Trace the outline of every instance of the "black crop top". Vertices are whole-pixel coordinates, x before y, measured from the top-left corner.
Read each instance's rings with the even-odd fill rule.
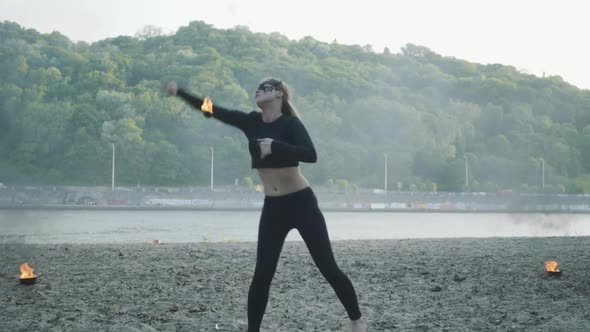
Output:
[[[231,110],[214,105],[212,113],[202,112],[207,117],[213,117],[227,124],[241,129],[248,139],[252,168],[277,168],[298,166],[299,162],[316,163],[317,155],[311,139],[303,124],[296,116],[282,115],[273,122],[268,123],[262,122],[262,113],[255,111],[248,113],[236,110]],[[203,99],[194,96],[179,88],[177,92],[178,96],[200,111]],[[271,154],[260,160],[260,148],[258,138],[272,138],[271,149]]]

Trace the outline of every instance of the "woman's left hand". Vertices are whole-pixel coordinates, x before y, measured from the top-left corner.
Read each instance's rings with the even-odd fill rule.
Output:
[[[260,138],[262,139],[258,139],[258,140],[260,147],[261,154],[260,158],[263,159],[272,153],[271,148],[271,146],[273,139],[269,138]]]

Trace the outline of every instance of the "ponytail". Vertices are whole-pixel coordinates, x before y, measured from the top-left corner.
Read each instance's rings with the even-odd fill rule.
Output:
[[[289,100],[288,95],[284,94],[284,96],[282,100],[281,110],[282,114],[296,117],[298,116],[296,111],[293,106]]]

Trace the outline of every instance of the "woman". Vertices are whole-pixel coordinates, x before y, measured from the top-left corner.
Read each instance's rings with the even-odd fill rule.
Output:
[[[308,182],[299,170],[299,162],[315,163],[317,159],[315,148],[305,128],[297,116],[289,100],[290,94],[286,84],[276,79],[266,79],[256,88],[255,101],[262,112],[254,111],[247,113],[235,110],[229,110],[216,105],[202,106],[211,102],[208,98],[204,100],[192,95],[181,89],[173,82],[167,83],[167,90],[171,95],[180,97],[194,107],[202,111],[206,117],[213,117],[229,125],[239,128],[248,137],[252,168],[256,168],[263,185],[265,197],[259,225],[256,264],[253,278],[249,289],[247,306],[248,316],[248,332],[259,331],[268,300],[270,285],[273,278],[284,241],[289,231],[294,228],[298,230],[319,270],[333,288],[351,320],[353,332],[366,332],[367,328],[361,316],[354,287],[349,279],[339,268],[334,258],[324,218],[318,206],[318,202]]]

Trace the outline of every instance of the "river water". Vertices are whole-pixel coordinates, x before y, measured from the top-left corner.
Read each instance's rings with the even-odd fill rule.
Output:
[[[258,226],[260,211],[152,211],[142,210],[124,211],[102,210],[0,210],[0,243],[13,242],[43,244],[80,243],[147,243],[157,239],[164,243],[176,243],[234,241],[257,241]],[[590,236],[590,214],[512,214],[490,213],[411,213],[389,212],[324,212],[330,240],[374,239],[441,238],[486,237],[537,237],[560,236]],[[292,229],[285,241],[303,241],[297,230]]]

